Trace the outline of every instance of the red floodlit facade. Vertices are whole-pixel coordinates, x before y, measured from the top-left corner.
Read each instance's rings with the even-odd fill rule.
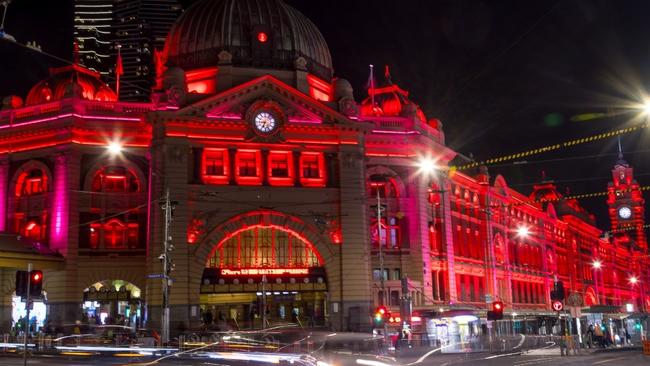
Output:
[[[291,31],[263,21],[246,34],[254,63],[236,47],[214,42],[195,54],[191,36],[207,21],[210,29],[233,29],[214,13],[234,1],[222,0],[205,15],[200,1],[185,12],[171,31],[164,51],[157,52],[159,80],[151,103],[120,103],[95,74],[76,65],[52,70],[52,75],[31,90],[24,106],[16,96],[0,113],[0,229],[26,237],[35,247],[58,253],[58,262],[47,268],[45,287],[50,314],[60,314],[60,321],[74,321],[75,311],[119,313],[129,306],[131,321],[158,325],[161,297],[160,279],[147,275],[160,273],[164,215],[158,203],[167,189],[177,204],[170,229],[174,246],[175,280],[171,295],[172,326],[197,326],[206,312],[237,318],[237,322],[259,327],[260,292],[269,291],[268,310],[272,320],[290,320],[293,311],[336,329],[368,329],[374,309],[383,303],[398,318],[403,276],[407,278],[415,311],[442,317],[458,310],[485,319],[488,301],[502,301],[506,313],[542,317],[551,311],[550,293],[555,279],[563,281],[567,296],[579,307],[632,305],[635,313],[649,310],[647,244],[643,226],[643,199],[631,167],[621,159],[615,164],[608,199],[613,232],[607,238],[577,201],[563,198],[552,182],[540,182],[528,196],[509,188],[503,176],[490,177],[485,170],[444,173],[457,154],[445,145],[441,121],[429,120],[404,90],[392,82],[387,69],[385,83],[369,89],[367,98],[357,104],[347,80],[333,78],[329,51],[316,27],[299,13],[277,0],[287,23],[302,22],[308,26]],[[111,286],[128,294],[129,301],[114,300],[91,310],[99,294],[111,293]],[[431,177],[418,173],[417,160],[432,156],[440,170]],[[311,39],[312,49],[293,49],[281,38]],[[380,271],[379,248],[384,256],[384,272]],[[108,151],[110,143],[121,145],[121,151]],[[418,324],[425,324],[424,316],[412,315]],[[237,8],[240,16],[250,16],[245,7]],[[268,9],[253,11],[264,19]]]

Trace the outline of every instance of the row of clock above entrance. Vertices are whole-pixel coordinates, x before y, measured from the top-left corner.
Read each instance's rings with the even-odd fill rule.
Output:
[[[298,152],[278,150],[206,148],[200,151],[200,179],[204,184],[217,185],[255,185],[286,186],[323,187],[328,186],[328,177],[334,174],[336,164],[326,157],[323,152]]]

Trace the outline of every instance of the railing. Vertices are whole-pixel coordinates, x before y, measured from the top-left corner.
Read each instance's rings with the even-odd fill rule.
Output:
[[[144,114],[154,109],[153,104],[149,103],[115,102],[107,102],[83,100],[70,98],[43,104],[23,107],[15,109],[0,111],[0,128],[11,125],[26,123],[34,123],[50,121],[58,116],[75,115],[87,116],[118,117],[124,117],[125,114],[131,117],[140,117]]]

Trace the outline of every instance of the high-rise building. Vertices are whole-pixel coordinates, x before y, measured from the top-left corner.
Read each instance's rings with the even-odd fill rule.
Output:
[[[116,82],[115,70],[117,53],[116,44],[121,46],[123,65],[119,94],[121,99],[133,101],[148,101],[155,74],[153,59],[154,49],[162,49],[169,29],[180,13],[182,9],[177,0],[75,0],[75,40],[79,46],[79,62],[84,66],[105,76],[105,81],[114,86]]]
[[[113,43],[121,46],[124,73],[121,77],[120,99],[131,101],[147,101],[155,78],[155,69],[153,65],[153,59],[154,49],[162,49],[169,29],[181,12],[181,7],[177,0],[116,0],[114,4]]]
[[[78,45],[79,49],[79,62],[91,70],[99,72],[102,75],[108,75],[111,67],[112,59],[112,47],[111,42],[112,38],[113,6],[113,0],[75,0],[74,11],[74,38]]]

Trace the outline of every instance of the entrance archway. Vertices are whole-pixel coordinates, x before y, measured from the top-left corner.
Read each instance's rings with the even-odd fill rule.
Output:
[[[257,328],[279,323],[292,322],[304,325],[324,325],[326,304],[327,279],[322,256],[313,244],[301,233],[286,226],[282,226],[269,222],[263,222],[253,225],[240,227],[227,235],[214,247],[205,264],[201,284],[201,303],[202,321],[206,327],[223,329],[242,328]]]
[[[82,321],[90,324],[101,325],[107,324],[129,326],[135,329],[141,325],[143,317],[143,306],[141,300],[142,293],[140,288],[127,281],[121,280],[105,280],[94,283],[84,290],[83,297],[83,317]]]

